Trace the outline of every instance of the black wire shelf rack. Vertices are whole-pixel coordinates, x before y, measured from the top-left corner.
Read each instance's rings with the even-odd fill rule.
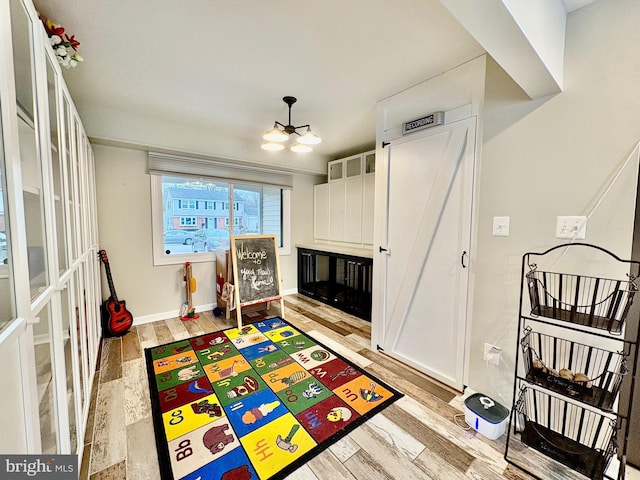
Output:
[[[522,354],[526,380],[571,398],[606,411],[612,410],[623,379],[628,372],[626,355],[622,352],[616,352],[537,332],[526,326],[521,340]]]
[[[514,364],[513,403],[505,449],[505,460],[535,478],[542,479],[579,478],[624,480],[631,422],[631,410],[637,377],[640,346],[638,327],[639,305],[633,305],[638,288],[636,280],[640,277],[640,261],[622,259],[606,249],[595,245],[573,242],[552,247],[545,251],[525,253],[522,258],[516,356]],[[562,273],[561,265],[574,273]],[[596,271],[605,275],[592,275]]]
[[[629,276],[628,281],[543,271],[537,270],[537,266],[532,264],[526,277],[531,305],[531,315],[545,317],[561,321],[608,331],[612,333],[621,333],[635,294],[638,290],[636,278]]]
[[[617,421],[600,412],[585,409],[562,398],[550,395],[543,391],[524,386],[514,408],[518,417],[514,433],[520,433],[521,443],[536,450],[591,479],[598,480],[603,479],[606,470],[617,449]]]

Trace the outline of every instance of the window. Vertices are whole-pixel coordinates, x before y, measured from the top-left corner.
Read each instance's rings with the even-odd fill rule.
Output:
[[[234,219],[234,231],[236,235],[247,234],[275,234],[282,239],[281,230],[282,202],[281,189],[271,187],[250,185],[238,185],[234,185],[234,191],[238,213]]]
[[[154,265],[174,264],[186,261],[209,261],[214,259],[215,249],[229,247],[231,235],[254,234],[277,234],[281,254],[289,254],[289,209],[290,190],[277,187],[211,181],[198,177],[177,176],[152,174],[152,204],[154,243]],[[200,206],[196,216],[183,216],[184,208],[195,208]]]
[[[239,226],[240,224],[240,218],[236,217],[234,217],[234,226]],[[225,218],[225,226],[229,226],[229,217]]]

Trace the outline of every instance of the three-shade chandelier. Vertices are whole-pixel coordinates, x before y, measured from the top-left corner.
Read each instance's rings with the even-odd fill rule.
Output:
[[[290,148],[291,151],[299,153],[305,153],[313,151],[311,146],[321,143],[321,138],[311,131],[309,124],[298,126],[292,125],[291,118],[291,107],[298,100],[294,97],[290,96],[286,96],[282,99],[288,106],[289,111],[288,124],[285,125],[275,120],[273,128],[264,134],[263,139],[267,141],[261,145],[261,148],[271,151],[277,151],[285,149],[284,143],[287,142],[292,134],[297,135],[295,143]],[[297,130],[306,128],[305,132],[301,134]]]

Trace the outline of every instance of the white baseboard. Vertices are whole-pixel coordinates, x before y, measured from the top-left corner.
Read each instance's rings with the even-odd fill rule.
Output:
[[[153,322],[179,316],[179,309],[166,312],[152,314],[143,316],[135,316],[134,318],[133,325],[139,325]],[[195,311],[200,312],[204,311],[211,310],[216,307],[216,303],[207,304],[198,306],[195,306]]]
[[[42,344],[49,343],[52,341],[51,335],[47,333],[43,334],[34,335],[33,341],[34,345],[38,345]],[[69,330],[67,329],[68,330],[63,330],[63,340],[67,341],[70,337]]]
[[[133,325],[139,325],[174,317],[178,317],[179,313],[179,309],[175,310],[164,312],[141,316],[135,316],[134,318]],[[215,302],[210,304],[201,305],[195,307],[195,311],[198,312],[212,310],[218,305]],[[290,295],[294,295],[298,293],[297,287],[283,291],[282,296]]]

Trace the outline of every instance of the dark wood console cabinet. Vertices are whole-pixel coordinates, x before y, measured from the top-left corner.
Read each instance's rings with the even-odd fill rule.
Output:
[[[298,292],[368,321],[371,319],[373,259],[345,254],[298,247]]]

